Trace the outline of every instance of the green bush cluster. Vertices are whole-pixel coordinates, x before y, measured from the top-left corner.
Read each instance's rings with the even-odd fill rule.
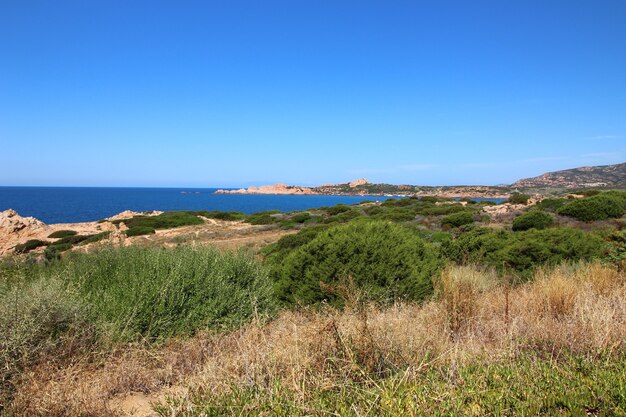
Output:
[[[458,227],[469,224],[474,223],[474,217],[472,213],[467,211],[463,211],[448,215],[442,219],[441,223],[443,227],[453,228]]]
[[[526,205],[530,199],[530,195],[519,193],[514,193],[512,194],[511,194],[507,201],[512,204],[521,204]]]
[[[512,229],[515,231],[522,231],[532,229],[544,229],[554,224],[554,220],[551,215],[542,211],[532,210],[517,217],[513,220],[512,225]]]
[[[50,238],[64,238],[77,235],[77,232],[72,230],[59,230],[52,233],[47,237]]]
[[[449,260],[459,263],[470,263],[494,267],[500,270],[506,267],[515,270],[525,278],[529,277],[535,268],[542,265],[553,265],[565,261],[589,260],[601,258],[606,250],[606,242],[597,234],[569,228],[552,228],[541,230],[531,230],[516,232],[483,228],[476,228],[442,244],[442,253]]]
[[[564,198],[547,198],[549,199],[544,199],[535,205],[536,208],[542,210],[550,212],[555,212],[564,205],[568,203],[568,200]]]
[[[242,220],[247,216],[240,212],[231,211],[227,212],[221,211],[198,211],[193,213],[204,217],[209,218],[228,221],[235,221]]]
[[[153,340],[184,334],[192,334],[199,328],[221,329],[234,327],[249,319],[255,311],[261,314],[269,313],[273,307],[271,283],[264,268],[252,256],[221,251],[211,248],[195,248],[183,245],[173,249],[131,247],[121,248],[108,248],[88,254],[72,253],[45,267],[32,267],[28,272],[27,281],[44,283],[53,278],[60,279],[64,287],[75,292],[77,297],[89,308],[89,316],[97,326],[103,337],[129,341],[147,338]]]
[[[135,226],[131,228],[127,229],[123,233],[130,237],[144,235],[153,234],[157,231],[152,227],[146,226]]]
[[[195,225],[202,224],[203,220],[199,218],[197,212],[183,211],[173,211],[164,213],[154,216],[135,216],[129,219],[114,220],[113,222],[115,224],[123,223],[130,229],[125,232],[129,236],[152,233],[158,229],[167,229],[190,225]],[[148,231],[152,228],[152,232]]]
[[[23,254],[27,253],[35,249],[44,246],[46,246],[50,243],[48,242],[37,239],[33,239],[29,240],[24,243],[16,245],[14,249],[16,253]]]
[[[420,300],[432,292],[431,278],[441,265],[436,249],[431,245],[420,238],[418,234],[393,223],[374,221],[357,221],[325,229],[321,229],[281,242],[278,246],[294,248],[284,257],[273,256],[269,260],[271,275],[275,283],[276,293],[280,301],[287,304],[301,303],[308,304],[324,301],[338,302],[336,295],[324,289],[320,282],[331,287],[350,277],[373,298],[378,300],[403,299]]]
[[[556,213],[567,216],[572,217],[578,220],[588,222],[592,221],[605,220],[611,218],[618,218],[624,215],[626,200],[621,194],[613,194],[608,192],[589,197],[575,200],[572,201],[558,209]]]

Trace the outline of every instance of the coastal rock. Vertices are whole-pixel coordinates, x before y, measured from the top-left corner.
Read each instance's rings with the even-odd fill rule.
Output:
[[[0,212],[0,256],[11,252],[13,248],[16,244],[36,236],[48,227],[43,222],[33,217],[23,217],[11,209]]]
[[[309,195],[314,193],[309,187],[291,186],[282,183],[278,183],[273,185],[267,185],[258,187],[252,186],[246,189],[232,190],[217,190],[215,194],[266,194],[289,195]]]
[[[129,219],[136,216],[154,216],[164,213],[161,211],[137,212],[130,210],[126,210],[106,219],[107,220],[111,221],[118,220]]]
[[[0,233],[16,233],[25,229],[40,228],[44,227],[46,225],[39,220],[33,217],[21,217],[15,210],[10,209],[0,212]]]
[[[369,182],[367,179],[363,178],[347,183],[352,188],[354,188],[358,186],[369,184]]]

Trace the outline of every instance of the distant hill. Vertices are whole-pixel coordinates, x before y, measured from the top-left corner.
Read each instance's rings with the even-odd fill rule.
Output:
[[[600,166],[583,167],[553,172],[549,172],[537,177],[522,179],[512,184],[512,187],[543,187],[566,188],[598,187],[607,186],[626,186],[626,162],[620,164]]]

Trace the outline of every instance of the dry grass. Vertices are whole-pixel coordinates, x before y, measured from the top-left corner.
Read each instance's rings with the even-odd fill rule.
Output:
[[[624,275],[611,267],[595,264],[565,265],[555,269],[538,271],[533,282],[511,289],[497,283],[493,273],[467,267],[446,269],[438,283],[437,299],[421,305],[399,304],[383,308],[373,305],[363,306],[355,296],[343,312],[331,309],[315,310],[285,311],[269,323],[256,322],[229,334],[215,335],[203,334],[187,340],[175,341],[156,349],[121,349],[97,360],[93,358],[70,366],[42,364],[23,376],[14,405],[15,415],[115,415],[111,400],[134,392],[167,394],[174,392],[179,396],[227,392],[238,386],[271,390],[275,381],[293,392],[303,403],[312,390],[333,388],[347,381],[358,381],[400,372],[409,380],[428,367],[444,367],[454,374],[455,367],[475,361],[495,361],[529,353],[557,357],[567,351],[590,358],[618,356],[626,346],[626,288]],[[172,415],[183,412],[186,402],[170,403]]]

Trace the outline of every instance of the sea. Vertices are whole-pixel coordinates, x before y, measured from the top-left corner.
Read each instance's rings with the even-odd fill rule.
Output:
[[[343,204],[354,204],[365,200],[372,201],[384,201],[390,196],[339,196],[317,195],[261,195],[215,194],[216,188],[134,188],[74,187],[0,187],[0,210],[13,209],[22,216],[32,216],[48,224],[94,221],[112,216],[125,210],[140,211],[208,210],[237,211],[248,214],[268,210],[293,211]],[[499,199],[490,199],[499,203]]]

